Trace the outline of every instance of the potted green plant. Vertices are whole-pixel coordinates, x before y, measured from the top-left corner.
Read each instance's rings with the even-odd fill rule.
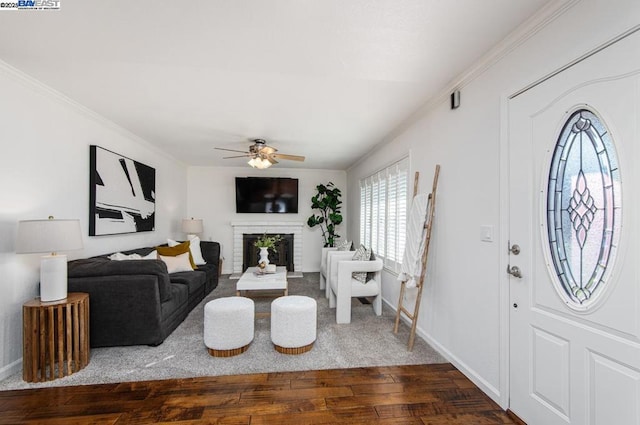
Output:
[[[260,254],[259,264],[261,268],[265,267],[269,264],[268,253],[268,249],[275,250],[276,243],[282,239],[280,235],[275,235],[269,236],[265,233],[254,242],[254,246],[260,248]]]
[[[341,191],[331,181],[326,185],[321,184],[316,187],[318,193],[311,198],[312,204],[312,209],[317,209],[321,213],[310,216],[307,221],[308,226],[312,228],[318,225],[321,229],[324,243],[324,247],[333,247],[337,238],[341,235],[336,234],[336,226],[342,222],[343,218],[341,214]]]

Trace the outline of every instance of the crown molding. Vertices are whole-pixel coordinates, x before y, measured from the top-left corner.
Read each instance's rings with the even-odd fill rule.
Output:
[[[469,84],[497,63],[511,52],[531,38],[556,19],[582,0],[557,0],[548,3],[506,37],[465,71],[454,78],[442,89],[438,93],[431,97],[389,133],[382,138],[380,142],[373,147],[369,153],[348,167],[350,170],[367,160],[380,147],[394,140],[421,119],[428,113],[443,102],[447,102],[451,92],[459,90]]]
[[[90,119],[100,125],[105,127],[169,160],[174,161],[184,166],[188,165],[177,159],[146,140],[69,97],[0,59],[0,73],[28,88],[56,102],[77,112],[86,118]]]

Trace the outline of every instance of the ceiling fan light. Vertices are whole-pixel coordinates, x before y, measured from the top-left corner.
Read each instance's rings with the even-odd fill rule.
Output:
[[[264,159],[260,159],[260,160],[258,168],[260,169],[264,169],[269,168],[272,164],[268,160]]]
[[[269,168],[272,164],[268,160],[260,158],[261,157],[254,157],[248,161],[248,163],[251,167],[259,169],[264,169]]]

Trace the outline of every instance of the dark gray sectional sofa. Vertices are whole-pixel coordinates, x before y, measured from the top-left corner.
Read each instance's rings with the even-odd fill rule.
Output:
[[[201,251],[206,264],[193,271],[168,274],[166,264],[160,260],[136,260],[112,261],[106,255],[71,261],[68,264],[68,292],[89,292],[90,308],[90,342],[92,347],[135,345],[159,345],[181,323],[196,305],[218,285],[220,246],[217,242],[201,241]],[[147,247],[123,252],[127,254],[137,253],[143,256],[153,251],[155,247]]]

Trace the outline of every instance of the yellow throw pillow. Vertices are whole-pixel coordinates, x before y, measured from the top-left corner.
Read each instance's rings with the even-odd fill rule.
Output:
[[[179,244],[173,247],[164,246],[160,246],[156,247],[158,255],[165,256],[175,256],[186,253],[189,253],[189,260],[193,270],[198,269],[194,262],[192,256],[190,252],[190,244],[189,240]]]

